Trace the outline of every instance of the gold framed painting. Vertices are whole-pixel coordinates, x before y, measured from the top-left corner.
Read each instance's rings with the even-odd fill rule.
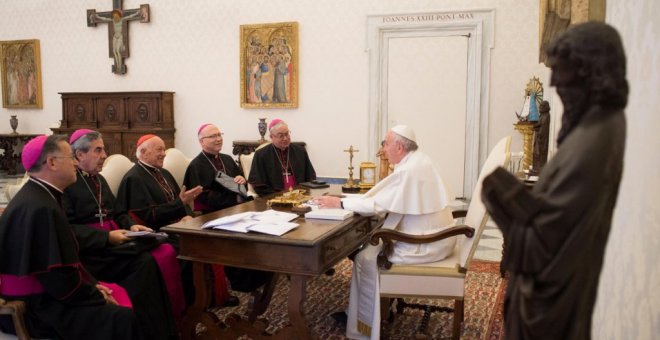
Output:
[[[240,25],[240,68],[241,108],[298,108],[298,22],[293,22],[246,25]]]
[[[2,100],[4,108],[42,108],[41,66],[40,65],[40,49],[39,40],[29,40],[5,41],[0,42],[1,54]]]

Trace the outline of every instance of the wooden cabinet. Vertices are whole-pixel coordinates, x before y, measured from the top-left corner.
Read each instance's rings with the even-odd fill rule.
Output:
[[[54,133],[70,135],[74,131],[81,128],[86,128],[96,130],[102,133],[108,155],[120,153],[135,161],[135,144],[140,136],[151,133],[157,135],[163,139],[167,148],[175,147],[174,133],[173,92],[154,91],[156,92],[88,92],[60,93],[62,100],[62,123],[60,127],[52,129]]]

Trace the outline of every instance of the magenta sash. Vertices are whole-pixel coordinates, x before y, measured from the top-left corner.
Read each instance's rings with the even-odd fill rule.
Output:
[[[181,279],[180,269],[176,253],[172,245],[165,243],[150,251],[150,253],[158,265],[170,298],[171,307],[177,323],[178,325],[180,323],[185,307],[185,301]]]
[[[0,294],[6,296],[26,296],[44,293],[44,287],[33,275],[20,276],[5,274],[0,274]],[[132,304],[125,289],[115,284],[99,282],[99,284],[110,289],[112,297],[117,301],[118,305],[129,308],[132,308]]]
[[[108,231],[116,230],[120,229],[114,220],[106,220],[102,223],[104,224],[96,223],[92,223],[88,224],[88,225],[97,229]]]

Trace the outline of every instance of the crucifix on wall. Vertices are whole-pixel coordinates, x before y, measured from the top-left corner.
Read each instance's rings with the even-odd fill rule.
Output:
[[[114,59],[114,64],[111,71],[116,74],[125,74],[127,70],[126,66],[123,62],[124,58],[129,58],[128,21],[138,20],[142,23],[147,23],[150,19],[149,4],[141,4],[139,9],[122,10],[122,0],[113,0],[113,7],[112,11],[102,12],[97,12],[93,9],[87,9],[87,27],[96,27],[98,23],[108,23],[109,49],[109,57]]]

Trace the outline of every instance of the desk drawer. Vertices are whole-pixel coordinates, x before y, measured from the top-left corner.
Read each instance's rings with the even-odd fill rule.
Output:
[[[338,260],[350,254],[358,248],[359,246],[368,241],[368,237],[373,227],[371,221],[366,217],[350,228],[340,233],[338,233],[325,243],[322,250],[322,258],[326,261]]]

